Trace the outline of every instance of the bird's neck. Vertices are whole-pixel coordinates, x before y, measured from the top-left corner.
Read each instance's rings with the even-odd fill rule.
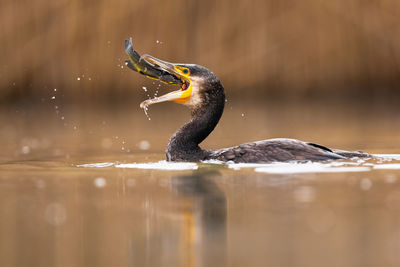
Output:
[[[215,128],[223,112],[225,101],[225,96],[223,95],[216,99],[210,101],[206,104],[192,111],[192,115],[191,120],[182,126],[171,138],[167,147],[166,155],[168,161],[197,161],[205,159],[210,152],[200,149],[199,145]]]

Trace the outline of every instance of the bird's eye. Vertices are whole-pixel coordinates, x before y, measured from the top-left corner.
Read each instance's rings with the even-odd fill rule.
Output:
[[[183,73],[186,74],[190,73],[189,72],[189,70],[187,69],[183,69]]]

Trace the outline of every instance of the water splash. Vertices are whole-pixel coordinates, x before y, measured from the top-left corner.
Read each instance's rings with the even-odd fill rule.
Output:
[[[164,160],[164,161],[145,163],[136,163],[116,164],[115,167],[118,168],[126,168],[141,169],[162,170],[197,170],[199,166],[195,163],[191,162],[168,162]]]
[[[227,167],[234,170],[240,170],[243,168],[247,168],[254,169],[255,172],[273,174],[290,174],[313,173],[339,173],[362,172],[377,171],[381,169],[386,170],[400,170],[400,163],[392,163],[390,164],[380,163],[379,159],[372,159],[368,161],[356,159],[351,159],[347,161],[319,162],[295,162],[283,163],[281,162],[264,164],[252,163],[242,163],[224,162],[215,160],[203,161],[200,164],[192,162],[169,162],[165,161],[141,163],[127,163],[123,164],[107,162],[103,163],[98,163],[78,165],[77,167],[93,167],[101,168],[105,167],[126,168],[164,170],[195,170],[199,168],[209,168],[213,165],[219,165],[222,167]],[[360,185],[363,190],[369,190],[373,184],[366,180]],[[386,158],[387,160],[395,158],[400,161],[400,154],[396,154]],[[397,178],[396,176],[390,176],[388,179],[388,183],[396,182]]]
[[[103,162],[101,163],[95,163],[83,164],[77,165],[77,167],[90,168],[101,168],[110,167],[114,166],[114,163],[110,162]]]
[[[385,169],[400,170],[400,163],[393,163],[391,164],[382,164],[373,166],[374,169],[383,169],[381,170]]]
[[[148,113],[148,106],[145,106],[143,109],[145,114],[148,119],[148,120],[152,120],[151,119]]]
[[[94,163],[77,165],[77,167],[90,168],[101,168],[110,167],[121,168],[134,169],[157,170],[171,170],[175,171],[186,170],[198,170],[198,164],[191,162],[169,162],[165,161],[154,162],[142,163],[124,163],[124,164],[108,162],[98,163]]]
[[[255,172],[258,172],[274,174],[282,174],[303,173],[326,173],[349,172],[366,172],[372,169],[368,167],[334,167],[329,164],[307,163],[282,163],[280,164],[269,164],[269,166],[266,166],[255,168]]]

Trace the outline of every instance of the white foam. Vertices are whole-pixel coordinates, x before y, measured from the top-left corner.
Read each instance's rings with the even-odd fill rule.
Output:
[[[373,156],[381,158],[390,159],[396,160],[400,160],[400,154],[373,154]]]
[[[275,165],[276,163],[267,164],[253,163],[228,163],[228,168],[236,170],[239,170],[243,168],[257,168],[268,167],[272,165]]]
[[[352,160],[346,161],[318,162],[305,162],[300,163],[296,162],[282,163],[277,162],[268,164],[250,163],[242,163],[224,162],[213,160],[204,161],[201,163],[226,166],[230,169],[237,170],[244,168],[251,168],[256,172],[276,174],[312,173],[328,173],[351,172],[365,172],[378,169],[385,169],[400,170],[400,163],[389,163],[385,164],[384,162],[390,161],[392,162],[400,158],[400,154],[377,154],[376,157],[380,157],[380,160],[376,161],[370,161],[360,160],[356,161]],[[113,167],[118,168],[125,168],[153,170],[195,170],[200,167],[198,166],[207,168],[207,165],[199,165],[193,162],[169,162],[165,161],[153,162],[135,163],[117,163],[107,162],[86,164],[78,165],[78,167],[95,168]]]
[[[334,167],[330,164],[314,163],[281,163],[277,164],[270,164],[266,166],[256,168],[255,171],[258,172],[277,174],[305,173],[327,173],[350,172],[364,172],[372,170],[368,167]]]
[[[97,163],[85,164],[77,165],[77,167],[92,168],[99,168],[110,167],[114,165],[114,163],[109,162],[105,162],[103,163]]]
[[[205,160],[200,162],[207,164],[216,164],[218,165],[225,164],[225,162],[219,160],[211,159],[209,160]]]
[[[188,162],[176,162],[158,161],[160,162],[140,163],[132,163],[118,164],[114,166],[117,168],[127,168],[142,169],[163,170],[194,170],[198,169],[198,165],[196,163]]]
[[[349,167],[345,165],[360,165],[359,163],[351,162],[331,162],[327,163],[313,162],[302,163],[294,162],[275,162],[271,163],[234,163],[228,164],[229,169],[239,170],[243,168],[251,168],[258,172],[277,173],[294,173],[317,172],[347,172],[364,171],[368,171],[371,169],[368,167]]]
[[[274,162],[269,164],[255,163],[228,163],[228,167],[235,170],[239,170],[245,168],[264,169],[262,168],[278,170],[281,169],[288,169],[294,172],[297,170],[300,172],[308,171],[306,172],[315,172],[312,170],[319,170],[334,169],[338,172],[342,172],[345,170],[352,170],[352,168],[346,165],[353,165],[358,166],[361,164],[354,162],[328,162],[330,163],[310,162],[303,163],[295,162],[291,162],[287,163],[283,162]]]
[[[395,163],[391,164],[382,164],[374,165],[374,167],[372,168],[377,169],[400,169],[400,163]]]
[[[386,161],[400,160],[400,154],[376,154],[373,156],[382,159],[376,163],[367,162],[363,159],[359,159],[356,161],[347,161],[317,162],[312,162],[300,163],[296,162],[282,163],[279,162],[267,164],[247,163],[228,163],[227,165],[230,169],[239,170],[243,168],[254,168],[256,172],[260,172],[276,174],[305,173],[328,173],[351,172],[363,172],[370,171],[373,169],[400,169],[400,163],[386,164],[381,164]]]

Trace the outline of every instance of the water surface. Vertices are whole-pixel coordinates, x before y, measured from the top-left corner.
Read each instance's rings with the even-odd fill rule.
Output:
[[[178,107],[168,114],[161,109],[150,110],[151,122],[139,112],[106,113],[69,112],[40,114],[27,111],[15,114],[5,113],[1,119],[4,126],[0,131],[3,148],[0,153],[0,266],[249,266],[399,266],[400,232],[400,164],[397,116],[370,115],[367,119],[360,116],[365,110],[333,115],[329,112],[294,112],[260,108],[236,107],[230,111],[228,104],[226,117],[203,146],[216,148],[269,137],[287,137],[313,141],[338,148],[361,149],[369,152],[392,154],[369,160],[354,159],[334,162],[291,164],[219,164],[215,162],[174,164],[164,162],[164,148],[169,136],[188,116]],[[242,127],[237,129],[238,120]]]

